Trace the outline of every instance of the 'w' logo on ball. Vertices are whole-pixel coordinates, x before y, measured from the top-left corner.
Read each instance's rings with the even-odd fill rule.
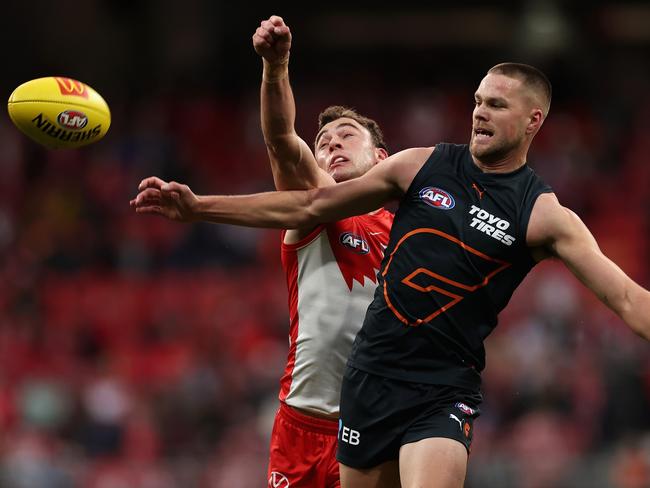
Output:
[[[73,79],[62,77],[55,77],[62,95],[66,95],[79,96],[88,99],[88,91],[83,83]]]

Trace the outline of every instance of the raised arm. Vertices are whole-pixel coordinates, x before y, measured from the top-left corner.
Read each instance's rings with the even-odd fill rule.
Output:
[[[561,259],[579,280],[596,294],[600,300],[622,318],[625,323],[635,332],[650,341],[650,293],[631,279],[612,261],[602,253],[594,237],[578,216],[570,210],[560,205],[554,194],[543,194],[538,199],[534,206],[529,225],[527,240],[532,247],[542,246],[548,253]]]
[[[414,148],[397,153],[378,164],[362,176],[334,185],[302,191],[283,191],[237,196],[197,196],[187,186],[174,182],[168,183],[156,177],[146,178],[139,186],[139,194],[130,203],[137,213],[160,215],[173,220],[188,222],[204,221],[254,227],[283,228],[287,229],[312,227],[322,223],[369,212],[381,207],[386,202],[400,198],[407,190],[412,180],[431,153],[431,148]]]
[[[277,190],[295,190],[308,189],[335,183],[333,179],[324,171],[320,169],[309,145],[296,134],[295,127],[295,119],[296,113],[295,102],[289,79],[288,65],[292,36],[289,28],[280,16],[272,16],[267,20],[262,21],[252,38],[255,51],[263,58],[263,74],[260,92],[261,104],[261,125],[268,152],[275,185]]]

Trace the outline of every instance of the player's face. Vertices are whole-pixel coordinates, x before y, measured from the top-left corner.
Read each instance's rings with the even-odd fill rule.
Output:
[[[362,175],[378,162],[378,152],[373,143],[370,132],[353,119],[343,117],[324,125],[317,137],[315,149],[316,158],[320,166],[324,169],[338,182],[345,181]]]
[[[529,123],[531,110],[529,101],[519,80],[499,74],[488,74],[481,82],[475,94],[475,107],[473,113],[473,121],[470,148],[472,154],[479,160],[487,163],[500,161],[519,149],[523,146],[526,140],[526,128]]]

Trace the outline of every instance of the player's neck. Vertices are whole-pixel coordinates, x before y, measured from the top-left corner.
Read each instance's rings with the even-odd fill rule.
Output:
[[[490,159],[480,159],[472,154],[473,163],[483,172],[488,173],[509,173],[517,170],[526,164],[527,151],[518,150],[502,156],[504,157]]]
[[[528,150],[530,145],[530,141],[527,142],[515,147],[505,154],[500,157],[499,156],[491,158],[480,158],[471,153],[471,156],[474,163],[483,173],[509,173],[517,170],[526,164]]]
[[[526,163],[525,159],[496,161],[484,162],[477,159],[473,158],[474,163],[482,172],[487,173],[509,173],[515,171],[525,165]]]

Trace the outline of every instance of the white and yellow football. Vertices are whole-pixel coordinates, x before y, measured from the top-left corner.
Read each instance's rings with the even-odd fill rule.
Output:
[[[45,77],[32,80],[22,84],[15,89],[8,100],[8,112],[13,123],[24,133],[35,141],[49,148],[77,148],[100,140],[108,131],[111,121],[111,115],[107,103],[94,89],[82,82],[67,77]]]

